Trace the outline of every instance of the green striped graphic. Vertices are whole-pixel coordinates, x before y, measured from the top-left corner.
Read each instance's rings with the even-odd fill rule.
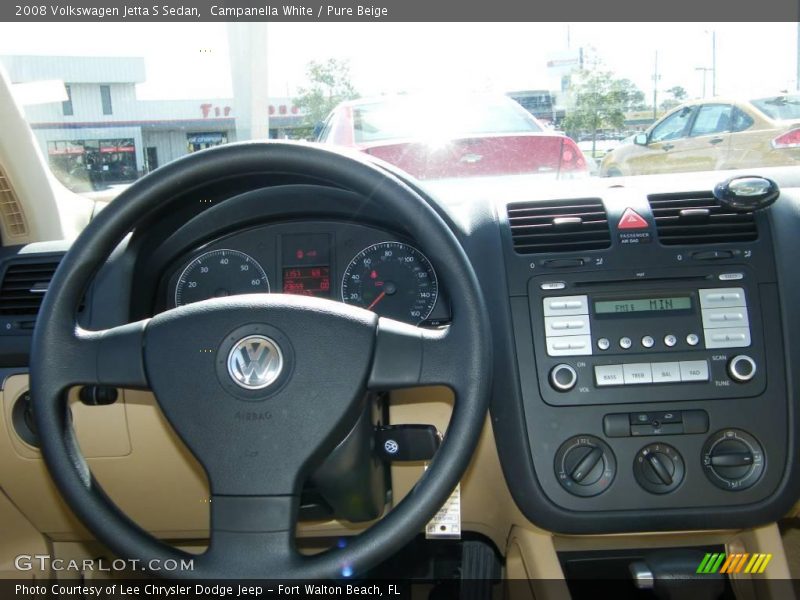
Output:
[[[704,558],[698,567],[696,571],[696,573],[705,573],[706,571],[704,570],[712,555],[713,554],[707,553],[706,553]]]

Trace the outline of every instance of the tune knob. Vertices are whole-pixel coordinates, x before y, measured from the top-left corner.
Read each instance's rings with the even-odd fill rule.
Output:
[[[730,429],[718,432],[708,439],[703,449],[702,460],[704,470],[711,483],[725,490],[736,491],[747,489],[756,483],[764,471],[765,461],[763,451],[758,441],[751,435],[744,431],[736,429]]]
[[[608,445],[597,437],[589,435],[574,436],[562,444],[556,454],[555,465],[556,476],[560,484],[569,492],[574,495],[586,497],[596,495],[604,491],[612,482],[616,472],[616,463],[613,453]]]
[[[731,378],[736,382],[743,383],[750,381],[755,376],[757,368],[755,361],[750,357],[746,355],[737,355],[730,360],[728,366],[728,371]]]
[[[646,446],[638,452],[634,461],[634,475],[638,483],[646,490],[655,494],[661,494],[669,492],[677,488],[682,481],[685,473],[684,462],[680,454],[674,447],[661,443],[654,443]]]
[[[549,379],[551,385],[556,391],[563,392],[569,391],[575,387],[578,377],[577,373],[573,367],[567,364],[562,363],[557,365],[550,370]]]

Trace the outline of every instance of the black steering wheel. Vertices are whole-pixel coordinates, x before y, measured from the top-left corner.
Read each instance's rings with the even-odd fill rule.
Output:
[[[83,523],[117,555],[142,562],[193,559],[193,569],[170,573],[170,577],[213,578],[329,579],[363,572],[389,556],[418,533],[441,506],[460,479],[475,448],[486,415],[491,379],[490,328],[478,282],[468,259],[449,226],[420,194],[391,173],[365,159],[300,144],[244,143],[210,149],[173,162],[136,182],[96,217],[79,236],[61,262],[42,305],[31,352],[31,395],[44,459],[62,495]],[[361,194],[410,232],[434,263],[452,302],[452,324],[437,330],[414,327],[332,300],[276,294],[246,295],[204,301],[169,310],[154,317],[101,331],[87,331],[76,324],[76,312],[91,279],[125,235],[190,188],[228,178],[262,173],[311,176]],[[414,490],[381,520],[342,547],[313,556],[300,555],[293,546],[301,485],[310,470],[349,433],[362,409],[366,389],[380,390],[428,384],[444,384],[454,391],[456,402],[444,441]],[[160,542],[123,515],[94,480],[76,442],[66,406],[66,392],[71,386],[92,384],[152,390],[167,419],[205,469],[211,489],[210,545],[203,555],[191,555]],[[247,418],[255,412],[265,418]]]

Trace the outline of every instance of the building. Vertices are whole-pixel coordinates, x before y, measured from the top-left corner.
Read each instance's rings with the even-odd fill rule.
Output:
[[[536,118],[555,126],[563,120],[564,116],[564,112],[563,108],[556,108],[554,94],[547,90],[526,90],[522,91],[507,92],[507,95],[512,98]]]
[[[132,181],[141,175],[191,152],[232,141],[236,138],[235,106],[232,98],[215,98],[184,100],[138,100],[135,87],[146,80],[145,66],[143,58],[32,56],[4,56],[0,60],[12,83],[57,80],[65,83],[66,101],[24,107],[27,119],[55,174],[73,189],[84,191]],[[270,138],[296,137],[298,129],[305,125],[303,116],[290,98],[272,98],[264,109],[265,118],[269,118]]]

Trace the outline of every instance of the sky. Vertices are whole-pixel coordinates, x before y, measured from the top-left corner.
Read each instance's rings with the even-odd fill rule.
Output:
[[[697,67],[712,67],[712,31],[716,34],[717,93],[759,95],[797,87],[798,24],[794,23],[406,23],[270,23],[267,27],[267,86],[271,97],[290,96],[305,83],[305,67],[310,60],[348,59],[355,87],[363,95],[430,90],[505,91],[554,88],[555,80],[546,63],[554,52],[582,47],[591,49],[616,76],[631,79],[652,101],[655,60],[658,53],[659,103],[667,89],[680,84],[693,98],[703,95],[703,73]],[[166,99],[228,97],[232,96],[225,23],[94,23],[88,24],[0,23],[0,55],[18,54],[94,56],[143,56],[148,80],[136,88],[139,99]],[[711,95],[711,73],[706,74],[706,95]]]

